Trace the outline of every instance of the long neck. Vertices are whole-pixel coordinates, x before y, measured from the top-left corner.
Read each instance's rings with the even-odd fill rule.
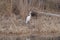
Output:
[[[29,13],[29,16],[31,16],[31,13]]]
[[[29,16],[31,16],[31,12],[30,10]]]

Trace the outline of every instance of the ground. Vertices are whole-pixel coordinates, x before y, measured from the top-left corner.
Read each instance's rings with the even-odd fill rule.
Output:
[[[23,7],[21,8],[21,11],[20,10],[18,10],[19,7],[17,8],[18,1],[16,5],[13,4],[12,6],[12,4],[11,1],[5,1],[3,0],[3,1],[0,0],[2,2],[0,3],[0,40],[26,40],[29,39],[30,40],[31,39],[31,40],[60,40],[60,12],[58,10],[56,11],[56,10],[49,9],[49,7],[46,10],[40,10],[40,8],[39,7],[37,7],[38,5],[37,6],[35,5],[36,7],[31,7],[32,11],[36,12],[36,16],[33,17],[32,15],[30,22],[28,24],[25,23],[25,19],[23,19],[23,17],[26,18],[26,15],[28,15],[29,9],[27,10],[27,6],[23,6],[23,4],[20,5],[21,6],[22,5]],[[52,14],[56,14],[56,15],[52,15]],[[33,5],[34,6],[34,3],[36,3],[34,2]],[[56,15],[59,15],[59,16],[56,16]],[[16,7],[15,9],[14,7]],[[24,9],[25,7],[26,9]],[[42,14],[41,12],[43,12]],[[48,16],[47,14],[49,14]],[[50,14],[50,13],[52,13]],[[22,14],[20,15],[20,14]],[[13,2],[14,2],[14,1]],[[47,2],[48,3],[48,2]],[[13,6],[13,7],[12,7]],[[29,8],[29,7],[28,7]],[[36,7],[37,7],[37,8]],[[48,9],[49,9],[49,10]],[[28,12],[27,12],[28,11]],[[26,13],[26,14],[25,14]]]

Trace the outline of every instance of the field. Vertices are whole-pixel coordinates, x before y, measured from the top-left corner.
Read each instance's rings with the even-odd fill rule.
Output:
[[[31,40],[29,39],[34,40],[60,40],[60,5],[59,0],[54,0],[56,1],[52,0],[47,0],[46,1],[42,0],[44,1],[38,0],[39,1],[35,0],[30,0],[32,1],[26,0],[27,1],[19,0],[0,0],[0,40]],[[25,19],[28,14],[31,9],[35,15],[36,16],[32,16],[30,21],[27,25],[25,22],[26,19]]]

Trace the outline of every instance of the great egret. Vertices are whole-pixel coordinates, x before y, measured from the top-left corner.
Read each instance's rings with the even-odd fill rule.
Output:
[[[30,11],[28,16],[26,18],[26,24],[30,21],[31,17],[31,15],[32,11]]]

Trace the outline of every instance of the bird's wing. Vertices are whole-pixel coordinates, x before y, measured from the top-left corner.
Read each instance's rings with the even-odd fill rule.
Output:
[[[29,16],[27,16],[26,20],[26,24],[29,20],[30,22],[31,17]]]

